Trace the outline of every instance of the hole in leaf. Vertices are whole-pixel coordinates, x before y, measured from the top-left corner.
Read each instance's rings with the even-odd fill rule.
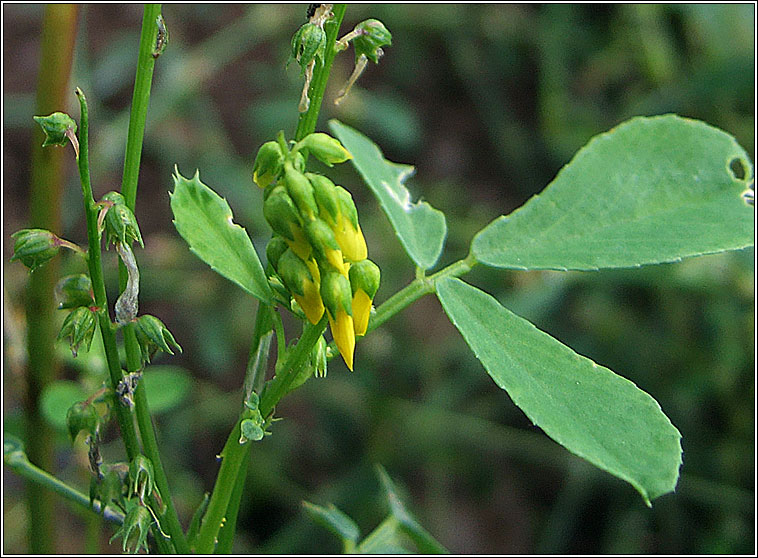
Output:
[[[734,158],[729,162],[729,167],[733,174],[736,179],[741,181],[745,180],[746,176],[746,168],[742,160],[738,158]]]

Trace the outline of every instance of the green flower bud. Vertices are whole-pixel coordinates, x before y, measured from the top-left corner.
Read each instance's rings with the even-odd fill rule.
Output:
[[[42,146],[45,147],[54,145],[61,146],[65,146],[77,129],[77,123],[68,115],[61,112],[56,112],[46,116],[33,116],[34,120],[41,126],[45,134],[46,138]]]
[[[286,163],[284,167],[284,184],[288,194],[295,204],[300,214],[303,219],[309,219],[314,217],[318,212],[318,207],[316,203],[312,186],[310,182],[303,173],[298,172],[291,164]]]
[[[124,507],[124,494],[125,484],[120,473],[122,467],[125,471],[125,463],[101,468],[101,476],[93,476],[90,486],[90,505],[96,499],[101,501],[100,513],[104,515],[104,510],[105,506],[110,505],[114,502]]]
[[[67,411],[66,420],[67,427],[70,438],[73,443],[80,432],[84,431],[89,435],[94,435],[97,429],[98,421],[98,416],[93,405],[81,401],[73,404]]]
[[[306,23],[297,30],[292,39],[291,46],[291,53],[287,65],[293,60],[297,61],[301,67],[301,75],[304,74],[306,68],[313,60],[318,59],[319,64],[323,65],[326,46],[326,34],[321,26],[311,23]]]
[[[68,337],[71,350],[74,357],[76,357],[80,344],[84,343],[88,352],[94,335],[96,324],[95,313],[87,307],[81,306],[70,312],[65,319],[58,335],[57,340],[62,340]]]
[[[352,196],[349,191],[340,186],[336,186],[336,189],[339,200],[341,212],[348,220],[355,230],[359,227],[358,214]]]
[[[342,357],[349,369],[353,370],[353,358],[355,343],[355,337],[351,297],[350,281],[343,274],[330,270],[323,272],[321,283],[321,296],[328,313],[328,317],[333,338]]]
[[[276,186],[264,202],[263,209],[264,216],[266,220],[272,228],[274,232],[288,240],[292,241],[296,241],[294,229],[301,230],[299,213],[292,200],[283,186]]]
[[[327,371],[327,344],[325,338],[321,336],[311,351],[310,359],[310,363],[314,370],[314,375],[321,378],[326,377]]]
[[[347,270],[344,265],[343,256],[332,229],[321,219],[316,218],[306,224],[304,230],[305,235],[313,249],[320,266],[327,262],[338,271],[346,275]]]
[[[310,322],[314,324],[318,323],[323,315],[324,307],[320,294],[320,277],[314,275],[319,271],[315,265],[310,266],[297,256],[293,250],[289,249],[282,254],[278,262],[277,270],[283,282],[301,308]]]
[[[159,349],[166,353],[173,355],[172,347],[182,353],[180,345],[176,342],[172,334],[166,327],[161,320],[154,316],[146,314],[137,318],[135,331],[138,342],[142,350],[143,357],[146,362],[150,362],[150,360],[157,350]]]
[[[379,267],[368,259],[364,259],[351,265],[349,272],[349,276],[352,293],[352,304],[354,323],[354,330],[356,335],[365,335],[369,320],[372,302],[380,284],[380,272]]]
[[[154,471],[152,461],[145,456],[139,453],[131,462],[129,466],[129,471],[128,475],[130,484],[130,492],[138,497],[140,502],[144,502],[145,497],[150,497],[154,488]]]
[[[283,169],[284,155],[277,141],[270,141],[263,144],[260,148],[256,156],[253,169],[253,180],[259,187],[263,188],[275,181]]]
[[[105,219],[105,228],[109,242],[115,244],[119,242],[126,245],[132,241],[137,241],[144,249],[144,244],[140,233],[136,219],[132,211],[123,203],[114,203],[114,205],[108,209]]]
[[[126,515],[123,523],[109,541],[111,543],[120,536],[122,539],[122,548],[123,552],[129,552],[135,554],[143,547],[148,551],[147,540],[149,529],[153,521],[153,517],[146,507],[139,505],[135,505]]]
[[[312,155],[331,168],[336,163],[342,163],[352,158],[352,156],[342,145],[338,140],[332,137],[327,134],[318,132],[310,134],[299,142],[300,148],[307,148]]]
[[[277,269],[278,263],[281,256],[289,248],[287,243],[281,236],[273,235],[266,248],[266,254],[268,262],[274,269]]]
[[[353,39],[356,61],[363,55],[373,62],[378,63],[379,59],[383,54],[381,47],[391,45],[392,36],[383,23],[375,19],[368,19],[355,26],[354,30],[358,35]]]
[[[341,187],[336,187],[337,194],[339,198],[341,211],[335,231],[335,237],[346,260],[353,262],[361,261],[367,257],[367,248],[364,236],[358,223],[358,215],[352,197],[348,191]]]
[[[81,306],[91,306],[95,304],[91,281],[88,275],[84,274],[73,275],[67,276],[58,281],[55,288],[55,296],[58,302],[58,309],[62,309],[75,308]]]
[[[306,176],[309,180],[313,188],[314,195],[319,211],[319,217],[325,221],[332,228],[336,227],[340,211],[340,204],[335,185],[330,179],[322,175],[311,173],[306,173]]]
[[[19,260],[32,271],[42,266],[59,253],[61,239],[49,231],[42,229],[23,229],[16,232],[11,235],[15,240],[14,249],[14,254],[10,261]]]
[[[124,197],[121,193],[115,191],[111,191],[103,195],[101,201],[105,202],[109,202],[111,204],[115,205],[119,204],[126,205],[126,201]]]

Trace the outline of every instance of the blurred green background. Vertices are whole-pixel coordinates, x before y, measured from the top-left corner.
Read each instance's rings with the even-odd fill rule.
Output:
[[[380,463],[407,492],[406,501],[423,525],[451,551],[459,553],[753,553],[755,532],[755,431],[754,254],[753,249],[642,269],[592,273],[506,272],[478,268],[466,278],[569,346],[631,380],[654,397],[683,435],[684,461],[677,493],[660,497],[649,510],[631,487],[572,456],[534,427],[490,379],[432,297],[427,296],[357,345],[355,374],[335,359],[325,380],[312,379],[278,406],[274,435],[255,446],[234,549],[241,553],[339,552],[338,542],[301,512],[300,500],[335,504],[358,522],[365,536],[386,514],[373,464]],[[671,113],[704,120],[731,133],[748,152],[754,153],[755,5],[365,5],[348,6],[342,34],[367,17],[380,18],[394,35],[379,66],[371,65],[340,108],[329,102],[352,70],[352,52],[336,59],[319,128],[333,116],[371,136],[390,160],[417,165],[409,189],[447,214],[448,240],[440,266],[465,256],[474,233],[541,190],[588,139],[632,116]],[[301,85],[295,65],[284,71],[291,35],[305,19],[306,5],[163,5],[171,43],[156,65],[136,207],[146,249],[137,252],[142,277],[140,311],[160,316],[185,350],[180,356],[157,359],[155,394],[168,395],[156,415],[163,457],[184,525],[216,476],[216,457],[236,416],[255,309],[255,301],[194,257],[173,228],[168,196],[174,164],[185,177],[200,169],[201,179],[227,199],[261,254],[270,233],[261,214],[261,193],[249,179],[256,148],[280,129],[293,134]],[[26,226],[29,158],[43,6],[4,3],[3,239],[5,324],[4,418],[6,431],[19,432],[22,377],[8,363],[21,350],[23,289],[28,273],[19,263],[9,264],[13,231]],[[91,164],[96,197],[119,187],[141,17],[140,5],[82,4],[68,110],[78,119],[73,88],[82,87],[90,103]],[[414,270],[380,209],[349,164],[333,173],[355,195],[371,258],[382,267],[383,281],[375,302],[380,303],[414,278]],[[4,552],[25,552],[26,513],[21,480],[4,470]],[[97,348],[73,361],[61,345],[67,389],[88,394],[106,374]],[[61,236],[85,242],[78,178],[69,160]],[[56,473],[86,492],[88,483],[84,446],[72,450],[61,429]],[[82,552],[83,519],[61,503],[56,545],[60,552]],[[106,433],[105,460],[122,459],[122,447],[113,427]],[[115,299],[114,251],[106,253],[111,300]],[[117,552],[110,527],[103,530],[101,552]],[[63,272],[81,272],[81,263],[66,255]],[[58,411],[53,393],[46,403],[54,420]]]

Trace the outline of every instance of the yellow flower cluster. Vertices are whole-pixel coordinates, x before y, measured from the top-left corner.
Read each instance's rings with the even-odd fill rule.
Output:
[[[335,343],[347,366],[352,371],[355,337],[366,334],[372,301],[379,285],[380,277],[379,268],[367,258],[367,246],[358,221],[357,211],[349,192],[322,175],[304,171],[304,159],[300,151],[304,149],[329,166],[349,160],[351,156],[337,140],[325,134],[317,133],[306,137],[289,151],[283,149],[283,142],[268,142],[260,148],[253,170],[253,180],[264,189],[264,216],[275,232],[267,248],[268,261],[286,289],[311,323],[317,324],[326,312]]]

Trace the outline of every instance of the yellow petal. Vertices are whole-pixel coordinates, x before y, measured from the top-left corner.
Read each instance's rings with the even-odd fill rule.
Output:
[[[348,315],[344,310],[340,309],[337,313],[336,320],[328,314],[332,335],[339,351],[348,368],[353,371],[353,359],[355,343],[355,338],[353,320],[352,316]]]
[[[359,225],[357,229],[354,229],[351,222],[343,216],[340,216],[340,222],[335,233],[335,238],[343,253],[345,259],[352,261],[360,261],[367,258],[367,248],[365,240]]]
[[[302,230],[297,225],[291,224],[290,228],[294,238],[294,241],[287,240],[288,245],[293,252],[304,261],[307,262],[311,255],[311,246],[307,240]]]
[[[365,335],[370,315],[372,301],[364,291],[359,290],[353,295],[352,302],[352,306],[355,334],[361,336]]]
[[[341,250],[325,249],[325,255],[330,264],[339,272],[343,275],[347,277],[348,275],[348,268],[345,268],[344,264],[343,257]]]
[[[307,281],[304,286],[304,297],[293,293],[293,296],[304,312],[308,320],[314,325],[319,322],[325,310],[320,294],[318,285]]]

